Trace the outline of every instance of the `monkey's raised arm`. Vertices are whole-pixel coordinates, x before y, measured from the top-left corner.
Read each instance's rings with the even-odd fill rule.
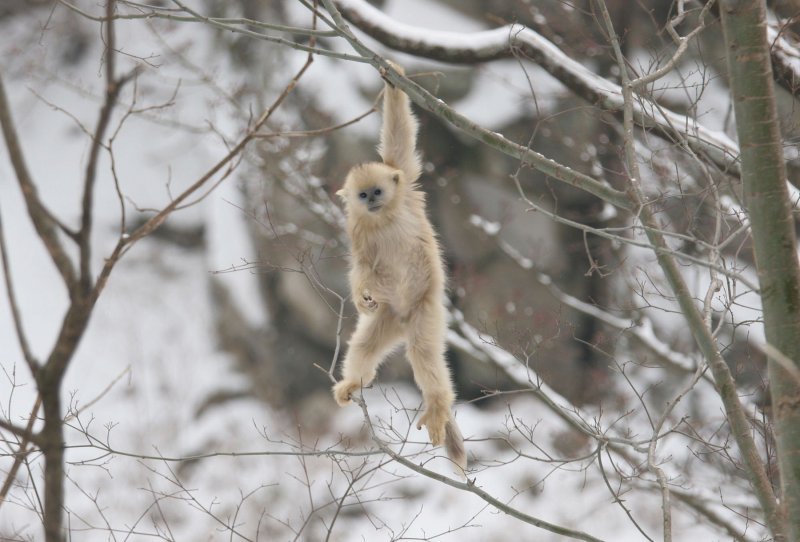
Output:
[[[411,110],[409,98],[404,92],[386,83],[383,101],[383,123],[378,151],[385,163],[403,171],[409,183],[415,182],[421,174],[421,161],[416,149],[416,142],[418,127],[417,119]],[[399,73],[404,75],[404,70],[400,66],[393,64],[393,66]]]

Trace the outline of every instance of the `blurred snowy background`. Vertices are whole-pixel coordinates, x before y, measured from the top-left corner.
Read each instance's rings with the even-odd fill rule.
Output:
[[[73,540],[562,540],[563,536],[522,523],[472,494],[416,474],[375,449],[358,406],[338,409],[330,396],[327,371],[336,348],[339,301],[329,290],[346,297],[346,251],[334,194],[350,165],[373,157],[381,117],[375,112],[346,127],[317,135],[264,137],[253,143],[219,184],[129,250],[112,274],[66,375],[67,445],[66,521]],[[591,236],[527,209],[509,176],[516,174],[532,200],[571,219],[597,227],[624,227],[626,222],[589,195],[557,184],[461,134],[420,110],[430,216],[442,236],[451,276],[451,302],[468,323],[454,323],[450,358],[461,401],[456,408],[478,487],[526,514],[610,541],[658,538],[662,523],[661,497],[641,455],[626,465],[537,399],[541,390],[599,431],[647,442],[653,430],[645,404],[657,411],[688,383],[699,356],[655,268],[652,252]],[[98,270],[119,240],[121,205],[125,205],[128,229],[143,222],[218,162],[307,59],[302,51],[197,23],[155,18],[117,21],[118,71],[141,70],[124,90],[111,124],[113,166],[124,200],[118,199],[109,151],[101,154],[98,171],[92,263]],[[23,149],[42,200],[62,222],[76,226],[91,134],[102,102],[104,51],[100,25],[58,3],[10,1],[0,8],[0,67]],[[363,35],[366,42],[419,76],[419,82],[471,120],[616,186],[623,175],[615,122],[523,57],[459,67],[394,52]],[[704,377],[667,420],[677,434],[661,441],[658,455],[675,488],[673,526],[676,540],[761,540],[764,527],[742,512],[756,503],[729,454],[723,412],[711,384]],[[601,76],[612,77],[615,69],[602,34],[583,3],[389,0],[377,4],[388,17],[418,28],[470,33],[514,21],[530,26]],[[70,300],[30,220],[4,147],[0,152],[0,204],[10,266],[25,329],[35,356],[47,358]],[[269,123],[267,132],[301,132],[344,123],[372,109],[383,82],[371,66],[319,56]],[[732,131],[718,25],[707,31],[659,94],[663,102],[723,135]],[[446,463],[412,424],[421,400],[400,353],[382,368],[377,386],[365,393],[373,420],[402,455],[450,477]],[[0,410],[4,420],[25,423],[37,394],[22,356],[5,296],[0,304]],[[0,508],[0,540],[41,540],[42,459],[33,451]],[[666,48],[662,28],[672,1],[608,2],[630,54],[643,66],[653,65]],[[721,340],[757,419],[763,395],[759,326],[725,326]],[[190,3],[203,14],[309,27],[310,11],[294,0]],[[654,192],[697,173],[667,143],[648,140],[647,173]],[[704,204],[686,197],[663,212],[695,234],[707,227]],[[581,306],[581,302],[631,322],[634,338]],[[687,266],[684,272],[701,298],[709,280],[706,268]],[[737,323],[757,318],[757,300],[737,296]],[[17,440],[9,436],[2,445],[0,473],[10,468]],[[789,95],[782,97],[789,131],[797,115]],[[347,340],[355,311],[347,304],[341,338]],[[342,40],[320,38],[330,49],[351,52]],[[78,8],[99,16],[103,6],[80,0]],[[673,364],[656,362],[654,343]],[[492,359],[518,364],[505,372]]]

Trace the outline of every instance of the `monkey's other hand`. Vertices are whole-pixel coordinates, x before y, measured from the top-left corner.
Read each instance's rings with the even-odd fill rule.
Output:
[[[444,409],[440,407],[428,407],[419,420],[417,425],[417,429],[421,429],[424,424],[428,430],[430,441],[435,447],[443,444],[445,440],[446,430],[446,425],[450,416],[449,409]]]
[[[378,308],[378,303],[373,299],[369,290],[364,290],[362,293],[358,303],[363,310],[367,312],[373,312]]]
[[[352,393],[361,388],[361,383],[355,381],[341,380],[333,386],[333,392],[334,398],[339,405],[340,406],[346,406],[351,400]]]
[[[392,61],[387,59],[387,63],[396,71],[402,76],[405,76],[405,71],[403,67]],[[380,76],[385,80],[387,84],[394,88],[394,85],[387,80],[386,77],[387,70],[382,67],[379,70]]]
[[[405,71],[403,67],[391,60],[387,59],[387,63],[401,75],[405,75]]]

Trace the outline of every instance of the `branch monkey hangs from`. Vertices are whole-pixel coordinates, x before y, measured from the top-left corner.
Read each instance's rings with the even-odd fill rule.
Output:
[[[353,167],[347,175],[343,188],[337,193],[344,202],[347,215],[347,229],[351,244],[350,284],[352,297],[358,310],[358,321],[343,362],[343,378],[333,388],[334,397],[342,407],[349,402],[351,393],[372,382],[378,366],[393,349],[404,342],[416,383],[422,391],[425,409],[418,423],[418,429],[425,425],[434,446],[444,444],[448,455],[463,470],[466,466],[466,456],[461,433],[450,411],[455,397],[444,355],[446,327],[444,300],[445,275],[440,248],[434,231],[426,216],[425,197],[416,183],[421,173],[421,161],[416,149],[418,122],[411,110],[408,95],[386,83],[383,101],[383,123],[378,151],[384,162],[372,162]],[[393,68],[404,75],[402,68],[393,64]]]

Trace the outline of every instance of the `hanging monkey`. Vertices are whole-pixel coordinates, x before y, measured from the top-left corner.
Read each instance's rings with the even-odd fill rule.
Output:
[[[418,122],[411,110],[408,95],[386,82],[383,102],[383,123],[378,151],[383,161],[357,165],[348,172],[343,188],[337,192],[344,202],[347,215],[347,230],[351,243],[351,267],[349,276],[352,296],[359,314],[356,328],[350,340],[343,364],[342,379],[333,388],[334,397],[341,407],[348,403],[353,392],[371,383],[381,362],[394,349],[404,342],[415,380],[422,393],[425,407],[417,427],[426,426],[431,442],[435,445],[444,444],[449,457],[463,470],[467,462],[462,436],[451,412],[455,396],[445,356],[446,315],[444,305],[445,273],[441,251],[434,231],[426,215],[425,196],[416,183],[421,173],[421,161],[416,149]],[[403,75],[403,69],[393,64],[394,69]]]

